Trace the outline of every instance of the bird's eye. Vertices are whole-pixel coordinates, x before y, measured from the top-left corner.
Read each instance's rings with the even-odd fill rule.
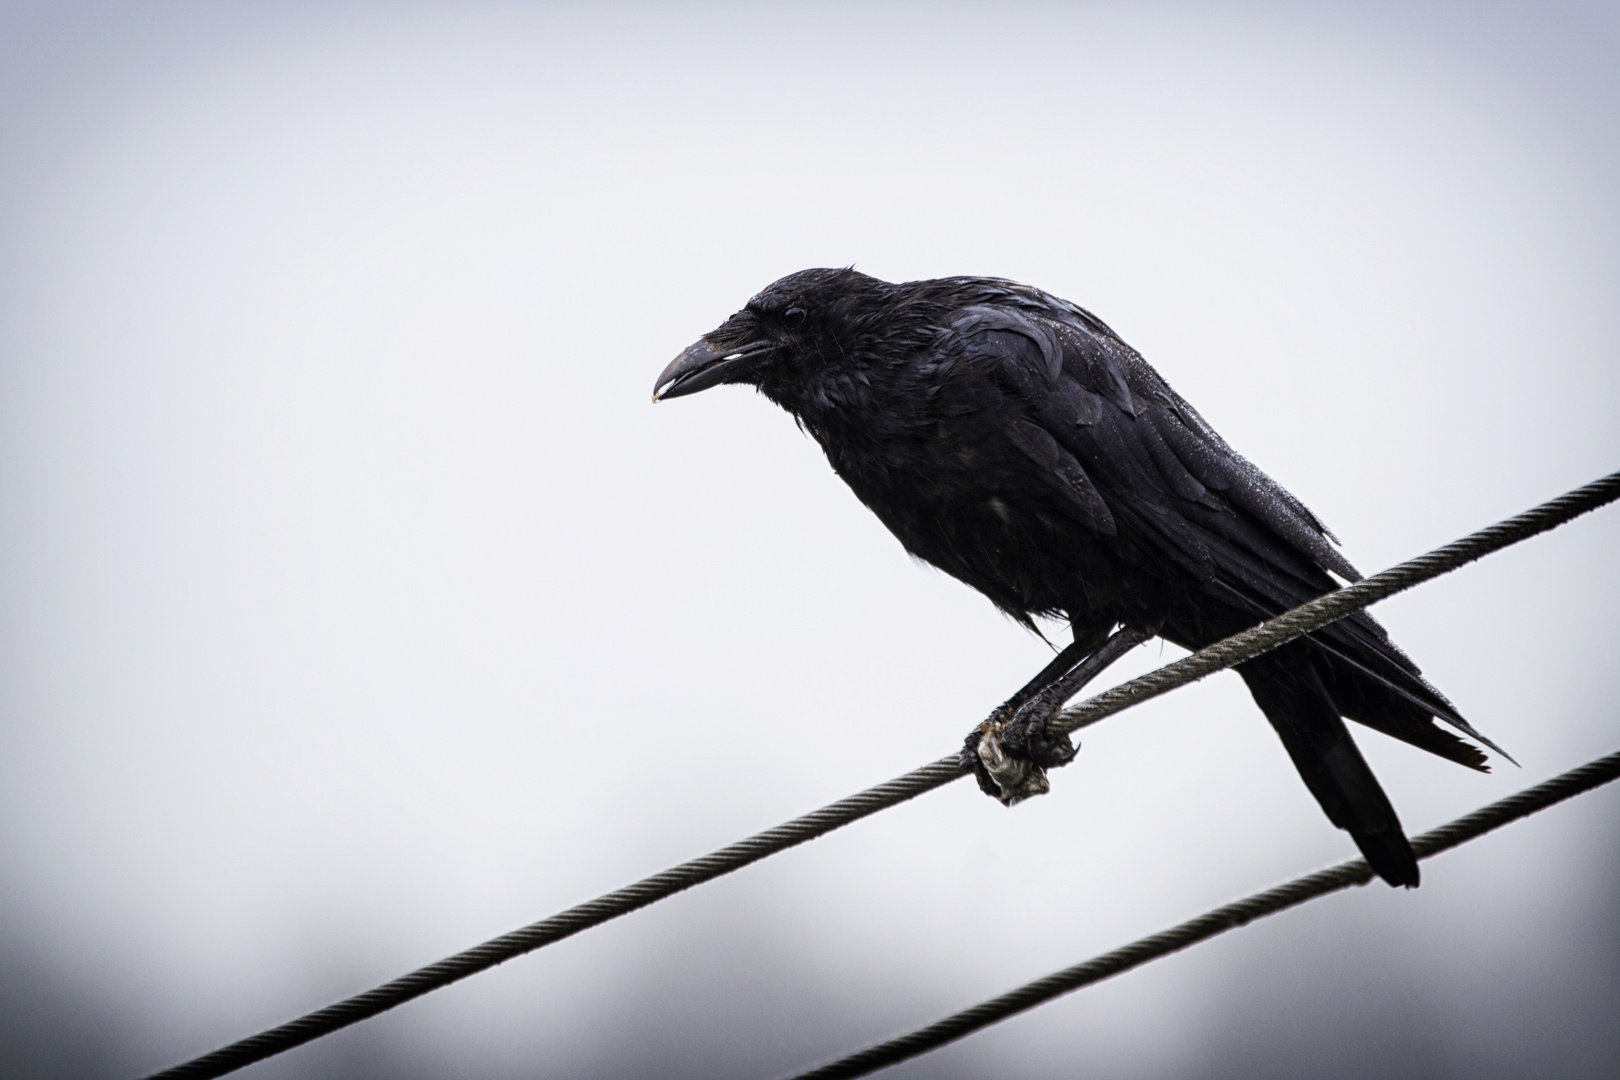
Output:
[[[782,316],[783,324],[789,328],[795,328],[802,324],[806,317],[806,313],[804,309],[796,307],[787,309]]]

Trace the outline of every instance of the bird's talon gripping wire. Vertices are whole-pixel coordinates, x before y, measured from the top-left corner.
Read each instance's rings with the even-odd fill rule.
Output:
[[[993,718],[982,723],[968,740],[973,756],[974,770],[982,789],[1009,807],[1030,797],[1048,793],[1050,788],[1044,769],[1026,756],[1010,752],[1003,739],[1011,724]]]
[[[1079,750],[1057,721],[1064,705],[1099,673],[1147,636],[1143,630],[1119,628],[1065,671],[1055,674],[1051,666],[971,732],[964,741],[962,768],[973,772],[982,791],[1008,806],[1051,790],[1045,770],[1069,764]],[[1071,660],[1076,649],[1065,650]]]

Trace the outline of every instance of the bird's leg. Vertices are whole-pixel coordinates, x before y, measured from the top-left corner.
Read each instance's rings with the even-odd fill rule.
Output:
[[[1062,708],[1092,680],[1126,652],[1147,638],[1146,634],[1127,628],[1122,628],[1108,636],[1079,663],[1044,689],[1016,711],[1005,729],[1002,739],[1004,746],[1013,753],[1028,757],[1041,767],[1050,768],[1068,764],[1077,751],[1066,732],[1050,726]]]
[[[1073,671],[1080,664],[1099,646],[1099,640],[1075,640],[1056,654],[1053,659],[1033,678],[991,714],[992,719],[1010,720],[1017,712]]]
[[[1009,806],[1050,789],[1044,770],[1068,764],[1078,750],[1066,733],[1050,726],[1064,705],[1094,678],[1148,635],[1128,627],[1113,632],[1090,636],[1063,649],[1046,668],[974,730],[965,741],[963,760],[972,768],[982,790]]]
[[[1008,771],[1023,768],[1027,763],[1022,761],[1010,762],[1000,752],[999,736],[1018,711],[1075,668],[1094,648],[1095,642],[1088,640],[1076,640],[1061,650],[1040,672],[1004,703],[993,710],[987,720],[974,728],[965,739],[962,755],[963,768],[972,767],[981,790],[994,797],[1001,798],[1003,791],[996,776],[1017,787],[1017,779]],[[988,762],[978,753],[982,743]]]

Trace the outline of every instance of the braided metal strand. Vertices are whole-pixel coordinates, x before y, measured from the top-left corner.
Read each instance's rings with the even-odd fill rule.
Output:
[[[390,982],[156,1074],[148,1080],[200,1080],[217,1077],[328,1034],[521,955],[730,872],[962,777],[956,754],[718,850],[662,872],[412,972]]]
[[[1138,678],[1122,684],[1065,710],[1051,726],[1070,732],[1213,673],[1247,661],[1376,602],[1525,539],[1559,526],[1580,515],[1620,498],[1619,471],[1492,526],[1344,588],[1325,595]]]
[[[961,777],[959,755],[953,754],[914,771],[776,827],[410,973],[381,986],[150,1076],[147,1080],[210,1080],[376,1015],[419,996],[822,835]],[[1053,725],[1069,732],[1226,667],[1240,663],[1383,598],[1620,498],[1620,473],[1615,473],[1520,515],[1310,603],[1066,710]]]
[[[1050,975],[917,1030],[792,1077],[791,1080],[836,1080],[862,1076],[931,1050],[1055,998],[1208,939],[1257,919],[1349,887],[1367,884],[1375,875],[1365,860],[1357,859],[1317,872],[1213,910],[1177,926]],[[1413,839],[1412,846],[1419,859],[1425,859],[1569,798],[1620,778],[1620,752],[1616,752],[1483,808]]]

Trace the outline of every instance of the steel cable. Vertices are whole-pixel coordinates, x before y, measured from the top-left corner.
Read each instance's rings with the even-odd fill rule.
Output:
[[[965,776],[955,753],[911,772],[797,818],[411,972],[375,988],[149,1076],[146,1080],[210,1080],[372,1017],[422,995],[805,842]],[[1579,515],[1620,498],[1620,473],[1616,473],[1346,588],[1328,594],[1180,660],[1089,699],[1061,714],[1061,726],[1071,731],[1274,648],[1388,596],[1566,522]]]
[[[1213,910],[1184,923],[1050,975],[914,1031],[797,1075],[789,1080],[841,1080],[862,1076],[927,1052],[1058,997],[1103,980],[1264,917],[1345,888],[1367,884],[1375,875],[1365,860],[1357,859],[1317,872]],[[1620,777],[1620,752],[1616,752],[1483,808],[1413,839],[1412,848],[1419,859],[1428,858],[1531,814]]]

